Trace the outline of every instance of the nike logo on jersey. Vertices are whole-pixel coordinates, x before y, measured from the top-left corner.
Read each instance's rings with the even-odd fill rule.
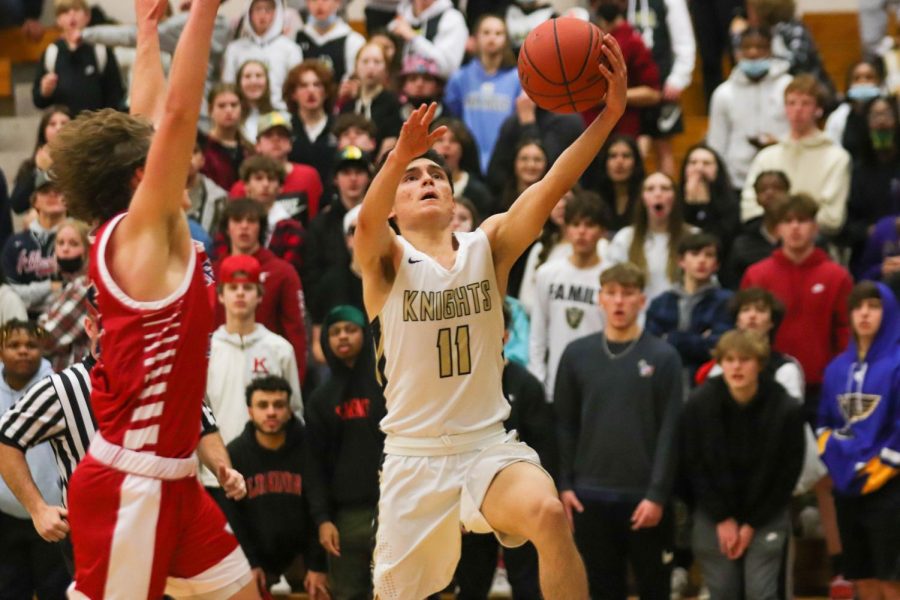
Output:
[[[409,258],[408,261],[409,264],[414,264],[422,262],[422,259],[416,260],[412,259],[414,258]]]

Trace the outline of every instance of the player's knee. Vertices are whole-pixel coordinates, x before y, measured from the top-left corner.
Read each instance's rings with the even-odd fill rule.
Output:
[[[553,496],[546,496],[535,500],[533,510],[533,538],[535,542],[539,542],[543,537],[555,536],[559,528],[568,528],[564,508],[559,499]]]

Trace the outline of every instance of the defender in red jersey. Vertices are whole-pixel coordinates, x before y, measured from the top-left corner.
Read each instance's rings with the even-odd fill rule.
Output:
[[[55,175],[67,195],[69,212],[89,222],[101,223],[92,252],[91,271],[104,330],[101,358],[92,373],[92,404],[98,428],[87,456],[74,472],[69,485],[69,514],[76,565],[75,581],[69,592],[70,598],[159,598],[165,593],[175,597],[222,598],[259,598],[248,563],[219,509],[199,485],[193,453],[199,439],[198,421],[204,394],[209,338],[214,324],[207,289],[213,278],[204,253],[192,241],[182,207],[205,76],[196,66],[206,64],[219,0],[194,0],[173,61],[168,91],[160,63],[157,27],[167,0],[136,0],[138,48],[132,93],[132,113],[151,120],[110,111],[82,114],[52,148]]]

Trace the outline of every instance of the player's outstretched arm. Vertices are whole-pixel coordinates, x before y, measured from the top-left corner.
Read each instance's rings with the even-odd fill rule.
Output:
[[[578,138],[562,153],[545,176],[522,193],[507,212],[489,218],[481,225],[490,239],[495,265],[501,272],[507,272],[514,262],[538,236],[552,209],[563,195],[575,185],[604,143],[625,109],[626,103],[627,77],[625,62],[618,44],[612,36],[607,33],[604,37],[603,51],[611,67],[607,67],[601,62],[599,70],[609,83],[604,110]]]
[[[170,80],[161,117],[150,147],[142,179],[136,189],[130,205],[128,216],[121,226],[126,229],[120,239],[142,239],[139,250],[160,252],[164,261],[172,252],[186,257],[191,250],[189,231],[182,210],[182,200],[189,170],[190,158],[196,138],[196,131],[205,80],[205,70],[197,67],[208,63],[212,35],[219,0],[195,0],[191,6],[191,12],[175,54],[170,74]],[[136,7],[156,5],[153,0],[137,0]],[[158,48],[158,40],[151,42],[148,35],[147,41]]]
[[[436,102],[428,106],[422,105],[412,113],[402,127],[397,143],[373,180],[364,198],[357,221],[354,251],[362,272],[367,292],[381,284],[390,284],[383,267],[385,259],[393,258],[396,246],[395,236],[387,221],[392,213],[395,194],[410,162],[418,156],[425,153],[447,129],[442,126],[429,133],[429,129],[437,108]],[[367,300],[367,309],[371,308]]]
[[[130,114],[147,118],[156,126],[160,122],[164,109],[167,90],[165,76],[162,65],[157,27],[164,16],[169,0],[136,0],[135,5],[137,24],[137,50],[132,71],[131,85],[129,93],[130,101]]]

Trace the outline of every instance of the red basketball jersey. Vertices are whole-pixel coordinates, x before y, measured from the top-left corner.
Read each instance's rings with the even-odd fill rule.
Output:
[[[212,270],[201,245],[196,243],[184,280],[168,298],[150,302],[141,302],[128,297],[113,279],[108,269],[106,251],[112,232],[125,215],[121,214],[102,226],[91,250],[90,275],[96,288],[103,333],[100,339],[101,355],[91,373],[92,389],[91,401],[99,431],[106,440],[127,449],[173,458],[183,458],[192,454],[199,440],[201,407],[205,393],[209,344],[214,322],[207,287],[213,285]]]

